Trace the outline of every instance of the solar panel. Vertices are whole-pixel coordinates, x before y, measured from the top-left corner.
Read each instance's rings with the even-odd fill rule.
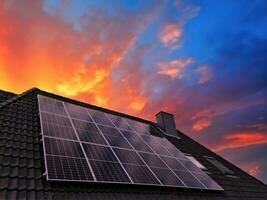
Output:
[[[162,186],[192,188],[216,190],[221,190],[223,189],[204,172],[196,166],[178,149],[168,141],[154,125],[134,120],[108,113],[57,100],[46,96],[38,95],[41,126],[47,180],[56,181],[70,181],[136,184]]]

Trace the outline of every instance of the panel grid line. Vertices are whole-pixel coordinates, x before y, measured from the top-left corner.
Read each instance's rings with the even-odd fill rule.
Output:
[[[107,140],[106,141],[105,135],[104,135],[99,127],[99,125],[97,125],[95,121],[88,110],[89,109],[85,109],[88,114],[91,118],[97,127],[101,134],[104,138],[104,139],[113,153],[119,162],[119,160],[117,156]],[[123,163],[119,163],[128,177],[131,182],[132,184],[133,182],[133,180],[132,179],[122,164]]]
[[[70,116],[67,109],[66,108],[65,104],[63,101],[64,108],[67,114],[69,119],[70,119],[72,127],[73,127],[74,131],[78,141],[79,141],[80,146],[82,150],[86,160],[91,173],[93,177],[94,181],[96,181],[96,178],[91,165],[88,160],[84,149],[79,138],[73,123],[71,118],[70,117]]]
[[[40,122],[41,128],[42,144],[44,152],[45,155],[46,151],[44,140],[43,127],[41,112],[40,100],[40,96],[38,93],[37,97],[38,103],[38,111]],[[46,156],[44,156],[45,166],[45,175],[48,180],[48,172],[47,168],[48,169]]]
[[[177,159],[176,160],[190,173],[194,178],[195,178],[207,189],[206,185],[203,183],[201,183],[203,182],[199,180],[194,174],[195,173],[193,173],[181,162]]]
[[[105,113],[106,115],[112,123],[121,134],[124,139],[126,139],[127,142],[129,143],[133,150],[139,157],[144,163],[146,166],[154,176],[159,182],[162,186],[163,184],[159,178],[158,178],[147,164],[143,159],[137,152],[130,142],[128,141],[126,137],[121,133],[120,129],[119,129],[108,115],[108,114]]]
[[[166,134],[163,130],[153,124],[142,122],[108,112],[98,110],[90,107],[82,106],[72,103],[43,95],[37,94],[38,106],[38,112],[41,129],[40,135],[44,153],[45,174],[46,179],[50,181],[100,182],[106,183],[129,184],[157,186],[162,186],[211,190],[223,190],[208,174],[195,166],[180,150],[164,137]]]
[[[173,172],[173,173],[185,186],[186,187],[188,186],[184,183],[185,182],[181,180],[180,177],[178,177],[172,169],[166,164],[154,150],[154,149],[150,147],[151,146],[147,144],[145,140],[144,142],[143,138],[141,138],[138,134],[137,137],[139,137],[142,141],[143,139],[143,142],[146,144],[151,148],[154,153],[155,154],[156,154],[163,163],[167,166],[169,170]],[[126,122],[128,125],[127,121]]]

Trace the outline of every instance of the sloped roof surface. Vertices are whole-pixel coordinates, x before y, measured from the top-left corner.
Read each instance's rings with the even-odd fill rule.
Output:
[[[103,184],[72,183],[56,182],[47,182],[43,175],[44,171],[44,166],[40,128],[37,97],[37,93],[53,96],[52,94],[48,94],[37,89],[32,90],[14,98],[0,107],[0,199],[106,199],[110,200],[114,199],[118,200],[122,199],[126,200],[142,199],[159,200],[163,199],[196,200],[219,200],[223,199],[234,200],[241,200],[267,199],[267,187],[262,183],[194,141],[178,131],[181,141],[174,138],[167,138],[172,142],[181,150],[185,153],[191,154],[199,160],[211,172],[210,176],[224,188],[224,192],[217,192],[187,189],[182,189],[166,188],[146,186],[121,185]],[[215,158],[235,172],[239,178],[228,177],[224,175],[207,161],[203,156],[211,156]]]
[[[8,92],[1,90],[0,91],[0,104],[5,101],[15,96],[16,96],[16,94]]]

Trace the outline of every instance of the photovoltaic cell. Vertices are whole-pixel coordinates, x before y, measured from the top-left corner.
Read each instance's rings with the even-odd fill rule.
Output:
[[[150,126],[150,125],[140,122],[131,120],[129,119],[125,119],[125,121],[132,130],[141,134],[149,134]]]
[[[134,182],[135,183],[140,183],[151,184],[160,185],[160,182],[159,182],[148,168],[149,167],[144,166],[140,166],[134,165],[123,164],[124,167]]]
[[[198,179],[199,180],[209,189],[215,189],[220,190],[221,187],[207,175],[205,174],[194,174],[194,177],[195,175]]]
[[[108,114],[109,118],[110,118],[117,128],[124,130],[132,131],[132,130],[128,125],[123,118],[119,117],[114,115]]]
[[[39,94],[39,98],[42,103],[41,103],[39,107],[40,111],[41,111],[57,114],[61,115],[65,115],[65,116],[67,115],[65,110],[64,107],[63,102],[57,101],[55,101],[51,98],[46,97],[44,96],[40,96]]]
[[[206,173],[199,168],[192,162],[187,160],[179,160],[180,163],[187,169],[191,172],[202,174]]]
[[[114,127],[110,127],[104,126],[99,125],[98,127],[100,128],[101,132],[105,135],[109,135],[117,137],[122,137],[121,133]]]
[[[161,134],[159,130],[152,124],[145,123],[92,109],[64,102],[47,97],[38,95],[39,107],[44,150],[46,171],[48,180],[100,182],[155,185],[217,190],[223,189],[205,173],[188,160],[185,155],[166,139]]]
[[[51,114],[45,113],[41,113],[41,116],[43,120],[42,125],[43,131],[43,135],[48,136],[62,138],[77,140],[77,138],[74,131],[68,118],[60,116],[56,116]]]
[[[96,111],[98,110],[88,109],[89,112],[92,117],[96,123],[104,125],[113,126],[112,122],[111,121],[106,115],[104,112]]]
[[[118,162],[117,158],[116,157],[112,151],[110,147],[104,146],[100,146],[96,145],[88,144],[83,143],[83,145],[86,155],[89,160],[100,160],[105,161]]]
[[[72,180],[82,180],[93,181],[93,177],[91,173],[87,163],[85,159],[75,158],[57,156],[46,155],[48,171],[48,178],[50,179],[54,179],[67,180],[65,179]]]
[[[149,146],[136,134],[134,132],[122,131],[123,135],[127,138],[128,142],[132,145],[135,150],[140,151],[151,152],[151,153],[153,152]]]
[[[205,187],[202,183],[195,178],[192,174],[186,171],[180,171],[174,170],[174,172],[188,187],[195,188],[200,188],[204,189]]]
[[[87,112],[83,107],[68,103],[65,103],[66,107],[71,118],[77,119],[85,121],[93,122],[93,121]]]
[[[173,172],[168,169],[164,168],[152,168],[154,167],[151,168],[154,173],[164,185],[177,186],[183,186],[183,187],[185,186],[182,182]]]
[[[108,142],[110,146],[119,147],[123,148],[132,149],[132,148],[126,139],[124,139],[121,135],[120,137],[111,135],[106,135],[104,136]]]
[[[64,140],[52,138],[44,137],[44,142],[45,146],[46,154],[57,155],[73,157],[85,158],[81,148],[79,143],[77,142]]]
[[[163,138],[160,140],[161,146],[162,144],[165,148],[166,150],[167,148],[168,152],[170,152],[172,156],[180,158],[185,158],[185,155],[179,150],[171,143],[167,140],[167,139]]]
[[[157,155],[148,153],[142,153],[140,152],[138,153],[147,164],[148,166],[153,167],[167,168],[167,167],[164,163]]]
[[[123,169],[119,163],[115,162],[108,162],[95,160],[91,160],[90,162],[92,166],[94,173],[96,177],[97,181],[105,181],[110,182],[108,181],[115,182],[126,182],[130,183],[130,179],[128,177],[126,173]]]
[[[160,156],[163,161],[165,162],[168,167],[174,170],[181,170],[186,171],[186,169],[179,161],[174,158],[162,156]]]
[[[162,145],[160,143],[161,138],[149,135],[140,135],[140,136],[151,148],[153,150],[158,154],[163,155],[171,156],[171,155],[166,148]]]
[[[116,154],[121,162],[121,163],[128,164],[141,165],[145,165],[145,164],[136,152],[132,150],[128,150],[122,149],[113,148]]]
[[[72,120],[73,124],[76,130],[78,136],[81,142],[82,141],[91,143],[102,144],[107,144],[105,140],[101,134],[97,127],[94,123],[86,122],[87,121],[82,121],[74,119]]]

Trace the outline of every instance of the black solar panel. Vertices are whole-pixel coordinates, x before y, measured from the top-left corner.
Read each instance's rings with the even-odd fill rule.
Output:
[[[78,136],[80,140],[81,141],[98,144],[107,144],[104,138],[100,133],[100,132],[97,127],[94,123],[86,122],[87,121],[82,121],[74,119],[72,120],[73,124],[76,130]]]
[[[135,151],[131,150],[120,149],[114,148],[114,150],[119,159],[121,163],[128,164],[141,165],[145,165],[145,164],[139,156]]]
[[[46,155],[47,168],[48,174],[48,179],[55,180],[75,180],[88,181],[92,181],[94,180],[87,163],[85,159],[78,158],[64,157],[58,156]]]
[[[77,119],[85,121],[93,122],[92,118],[90,116],[87,112],[83,107],[67,103],[65,103],[66,107],[71,118]]]
[[[154,173],[164,185],[177,186],[185,187],[185,185],[171,170],[164,168],[166,169],[162,168],[155,168],[151,167],[151,168]]]
[[[44,142],[45,146],[46,154],[57,155],[65,156],[74,157],[84,158],[84,155],[79,143],[77,142],[64,140],[52,138],[44,137]]]
[[[105,161],[118,162],[117,158],[116,157],[112,151],[110,147],[106,146],[101,146],[89,144],[83,144],[84,149],[87,157],[89,160],[100,160]]]
[[[103,136],[105,137],[108,142],[110,146],[119,147],[123,148],[132,149],[132,148],[126,139],[124,139],[121,135],[120,137],[116,136],[108,135]]]
[[[123,131],[122,132],[125,137],[126,137],[129,142],[133,147],[135,150],[140,151],[148,152],[152,153],[153,151],[137,134],[133,132]]]
[[[121,117],[109,114],[108,115],[111,120],[112,120],[116,127],[118,127],[118,128],[123,130],[132,131],[132,130],[123,118],[121,118]]]
[[[166,164],[156,155],[155,154],[145,153],[139,152],[139,154],[142,158],[147,164],[148,166],[153,167],[167,168]]]
[[[107,116],[105,113],[95,110],[91,109],[88,109],[89,112],[95,122],[99,124],[111,126],[112,127],[113,125],[111,121]]]
[[[162,136],[159,130],[153,125],[129,119],[99,111],[64,102],[44,96],[38,95],[39,107],[44,150],[46,171],[48,180],[92,182],[102,182],[117,183],[138,184],[192,188],[218,190],[223,189],[204,172],[187,159],[183,153]]]
[[[140,136],[153,150],[157,153],[161,155],[165,155],[170,156],[172,155],[164,146],[160,144],[160,141],[162,138],[155,137],[150,135],[140,135]]]
[[[156,185],[160,185],[160,182],[158,180],[149,169],[147,166],[131,165],[125,164],[123,165],[126,170],[132,179],[134,183],[140,183]]]
[[[200,188],[205,189],[205,186],[189,172],[187,171],[182,171],[174,170],[174,172],[183,182],[187,187],[196,188]]]
[[[128,176],[122,167],[120,163],[116,162],[108,162],[95,160],[91,160],[90,162],[92,166],[94,173],[96,177],[97,181],[104,182],[125,182],[129,183],[131,182]]]

